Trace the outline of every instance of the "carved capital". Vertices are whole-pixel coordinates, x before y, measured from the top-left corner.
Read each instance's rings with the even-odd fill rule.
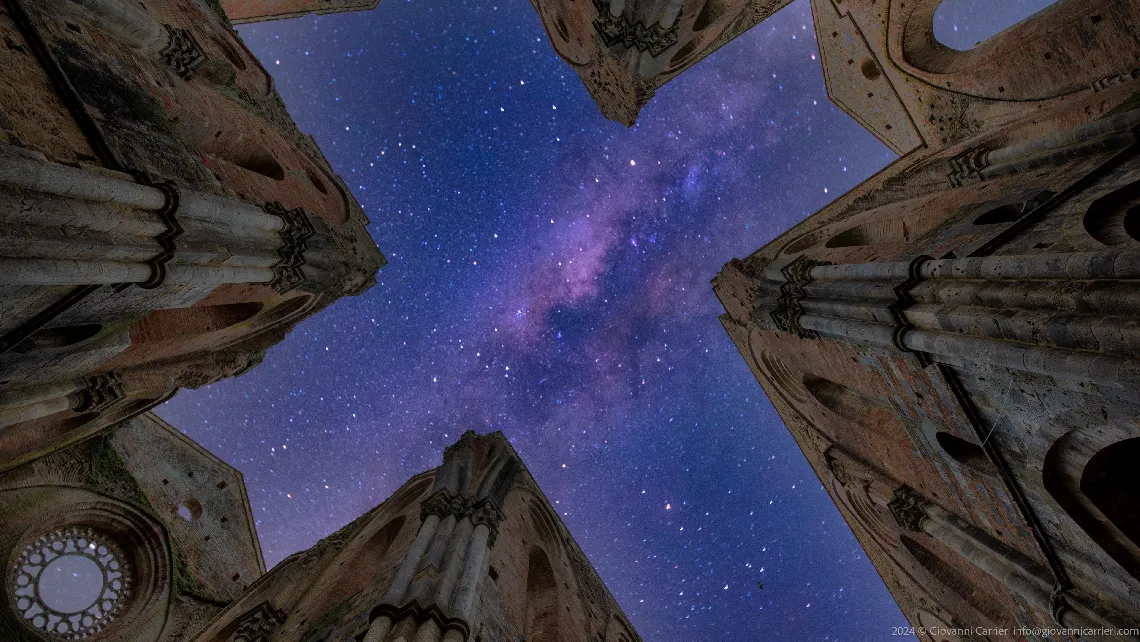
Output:
[[[900,486],[894,493],[894,497],[888,504],[888,508],[901,528],[913,532],[918,532],[922,530],[922,523],[927,519],[926,508],[930,503],[922,496],[915,491],[906,486]]]
[[[233,642],[269,642],[272,636],[286,619],[286,612],[275,609],[267,602],[262,603],[241,617]]]
[[[615,16],[610,13],[609,7],[596,2],[598,16],[593,23],[594,28],[604,47],[611,47],[617,45],[643,52],[649,52],[653,57],[657,57],[676,44],[678,28],[680,21],[680,13],[670,27],[662,27],[657,21],[648,27],[640,22],[632,22],[623,15]]]
[[[169,36],[168,45],[158,53],[163,61],[175,74],[184,79],[190,79],[206,59],[206,58],[188,30],[168,25],[164,25]]]
[[[438,516],[442,518],[452,513],[454,500],[458,498],[453,496],[446,489],[440,489],[432,494],[421,502],[421,521],[432,515]]]
[[[273,266],[274,278],[271,284],[278,293],[285,293],[302,284],[306,280],[302,268],[306,262],[304,253],[308,248],[308,241],[316,232],[304,209],[299,208],[288,210],[276,202],[264,205],[265,212],[284,219],[285,226],[280,232],[284,244],[277,250],[281,260]]]
[[[74,409],[78,412],[102,412],[121,399],[125,398],[125,394],[122,388],[122,380],[115,372],[83,378],[85,387],[78,392],[78,402]]]
[[[949,160],[950,170],[949,179],[952,187],[959,187],[965,184],[983,180],[981,173],[989,164],[989,157],[991,150],[987,148],[973,148]]]
[[[812,260],[802,255],[780,270],[786,282],[780,288],[781,294],[776,301],[776,306],[769,314],[777,328],[782,331],[795,334],[803,338],[818,338],[818,333],[801,328],[798,321],[803,312],[800,301],[805,296],[803,286],[811,281],[811,269],[825,263]]]
[[[489,530],[488,546],[493,547],[497,536],[498,525],[504,518],[503,512],[494,500],[488,497],[476,503],[471,511],[470,516],[473,526],[486,525]]]

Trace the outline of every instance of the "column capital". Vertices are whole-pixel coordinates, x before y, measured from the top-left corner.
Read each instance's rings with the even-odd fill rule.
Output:
[[[277,292],[283,294],[301,285],[306,280],[302,268],[307,263],[303,253],[308,249],[308,241],[315,233],[315,229],[306,212],[301,208],[287,209],[279,203],[269,202],[263,208],[267,213],[281,218],[286,226],[279,232],[285,244],[277,250],[281,260],[273,266],[274,278],[271,284]]]
[[[174,73],[185,80],[189,80],[206,59],[205,56],[188,30],[163,24],[168,36],[167,45],[158,53],[162,60]]]
[[[269,642],[272,636],[284,622],[287,615],[284,611],[273,608],[270,603],[266,601],[253,608],[241,617],[234,638],[234,642]]]
[[[907,486],[902,486],[895,490],[893,499],[888,503],[888,508],[900,527],[907,531],[918,532],[922,531],[922,524],[928,517],[925,509],[930,503],[926,498]]]

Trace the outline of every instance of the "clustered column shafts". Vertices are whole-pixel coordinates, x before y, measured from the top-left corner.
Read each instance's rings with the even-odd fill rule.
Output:
[[[1140,402],[1140,366],[1128,337],[1139,337],[1128,315],[1106,305],[1104,291],[1120,281],[1140,278],[1140,251],[1109,251],[933,260],[924,258],[912,263],[810,265],[806,259],[798,269],[799,283],[784,282],[781,299],[757,298],[757,317],[770,316],[778,328],[811,336],[821,336],[862,345],[921,353],[934,361],[954,366],[985,364],[1053,377],[1066,387],[1092,382],[1103,394]],[[1051,288],[1075,307],[1087,300],[1101,301],[1101,308],[1087,311],[1082,318],[1086,324],[1117,330],[1122,339],[1112,344],[1084,337],[1051,339],[1034,330],[1055,327],[1059,336],[1073,316],[1052,299],[1016,297],[1015,292]]]
[[[956,516],[926,499],[908,487],[904,486],[897,489],[887,505],[901,528],[907,531],[926,533],[996,580],[1038,610],[1052,614],[1060,625],[1071,628],[1121,628],[1106,617],[1062,591],[1047,571]]]
[[[434,492],[421,503],[421,526],[415,541],[403,559],[384,601],[374,609],[369,627],[363,638],[364,642],[387,642],[391,639],[403,638],[412,642],[463,642],[469,635],[476,612],[479,584],[488,571],[489,560],[499,524],[503,518],[500,504],[518,469],[507,461],[509,456],[503,453],[498,454],[480,483],[471,491],[469,438],[465,437],[445,455],[445,462],[437,476]]]
[[[23,422],[37,419],[68,410],[80,412],[95,412],[103,410],[125,397],[120,377],[113,372],[75,380],[49,383],[38,386],[10,391],[0,395],[0,429]]]
[[[993,150],[982,148],[970,150],[950,160],[950,182],[952,186],[959,186],[967,182],[984,180],[1058,164],[1071,160],[1099,153],[1124,149],[1135,142],[1136,138],[1132,130],[1140,124],[1140,109],[1134,109],[1097,120],[1071,129],[1047,136],[1018,143]]]
[[[143,185],[108,174],[56,164],[14,148],[0,146],[0,186],[20,190],[11,197],[22,198],[39,211],[33,220],[7,221],[0,215],[0,236],[6,239],[0,250],[0,285],[26,285],[41,286],[136,283],[264,283],[285,282],[287,290],[303,281],[304,250],[313,230],[304,212],[276,207],[268,211],[242,202],[190,190],[180,190],[172,196],[170,189]],[[62,226],[79,227],[100,235],[98,243],[73,234],[62,235],[54,230]],[[116,243],[112,251],[100,246],[109,232]],[[94,253],[89,244],[111,258],[83,257]],[[219,245],[218,238],[227,238],[227,246]],[[167,234],[173,225],[177,233]],[[164,273],[156,278],[155,269]]]

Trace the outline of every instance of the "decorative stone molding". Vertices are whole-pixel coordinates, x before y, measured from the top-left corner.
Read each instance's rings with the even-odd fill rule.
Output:
[[[992,150],[985,148],[973,148],[949,160],[950,169],[949,180],[953,187],[960,187],[968,183],[979,182],[983,180],[982,171],[990,165],[989,156]]]
[[[233,642],[269,642],[272,636],[285,621],[287,614],[283,611],[275,609],[267,602],[263,602],[241,617]]]
[[[105,410],[126,396],[122,388],[122,380],[116,373],[111,372],[82,379],[86,387],[77,393],[79,402],[74,406],[74,411],[84,413],[93,412],[97,413]]]
[[[780,286],[781,294],[776,303],[776,307],[769,313],[774,323],[779,330],[797,335],[803,338],[818,338],[817,332],[802,329],[799,324],[799,318],[804,313],[799,301],[805,297],[803,286],[812,280],[810,273],[812,268],[826,263],[812,260],[804,256],[800,256],[780,270],[786,282]]]
[[[446,489],[440,489],[431,494],[431,495],[421,502],[421,521],[432,515],[438,516],[442,518],[452,514],[454,509],[454,500],[458,498],[453,496]]]
[[[922,532],[922,524],[928,517],[926,511],[929,502],[920,494],[906,486],[900,486],[894,493],[894,497],[888,504],[888,508],[901,528],[911,532]]]
[[[206,59],[203,53],[188,30],[168,25],[164,25],[168,35],[168,44],[158,53],[164,63],[177,75],[186,80],[191,78]]]
[[[161,252],[147,262],[151,269],[151,276],[145,281],[136,284],[139,288],[152,289],[159,287],[165,280],[167,273],[166,266],[174,257],[176,250],[175,239],[184,232],[176,217],[180,204],[180,193],[176,186],[169,182],[153,183],[153,186],[161,190],[167,199],[161,210],[155,212],[168,228],[154,239],[161,248]]]
[[[287,210],[280,203],[272,202],[264,205],[264,210],[268,213],[281,218],[285,221],[285,227],[280,232],[285,244],[277,250],[281,259],[273,268],[275,277],[271,284],[278,293],[286,293],[302,284],[306,280],[302,268],[305,264],[304,252],[308,249],[308,241],[316,232],[304,209],[298,208]]]
[[[475,504],[470,511],[470,516],[473,526],[485,525],[489,528],[488,546],[493,548],[497,535],[498,526],[505,517],[501,509],[494,500],[488,497]]]
[[[669,28],[656,23],[648,27],[639,22],[631,22],[623,15],[615,16],[610,13],[609,8],[597,3],[598,16],[593,23],[594,28],[604,47],[611,47],[617,45],[643,52],[648,52],[655,58],[676,44],[678,27],[680,23],[680,13]]]
[[[467,621],[461,618],[447,616],[437,603],[425,607],[413,600],[402,607],[396,607],[391,604],[382,604],[374,608],[369,615],[369,624],[381,617],[387,617],[393,622],[399,622],[411,616],[418,625],[433,619],[439,628],[439,639],[445,638],[448,631],[453,630],[457,631],[463,640],[471,639],[471,628]]]

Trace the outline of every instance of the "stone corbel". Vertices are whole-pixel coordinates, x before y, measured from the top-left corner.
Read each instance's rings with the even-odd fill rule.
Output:
[[[283,611],[273,608],[269,602],[263,602],[241,617],[233,642],[269,642],[272,636],[285,621],[287,614]]]
[[[78,402],[74,408],[75,412],[84,413],[92,412],[97,413],[104,411],[115,403],[126,397],[122,387],[122,380],[116,373],[111,372],[82,379],[86,387],[76,393]]]
[[[918,493],[906,486],[901,486],[895,491],[894,496],[887,506],[899,526],[906,531],[913,532],[921,532],[923,522],[929,518],[926,512],[926,508],[930,503]]]
[[[971,183],[983,181],[982,171],[990,165],[989,157],[992,150],[985,148],[973,148],[949,160],[950,170],[949,179],[952,186],[956,188]]]
[[[168,25],[163,25],[168,35],[168,43],[159,53],[160,58],[174,73],[185,80],[189,80],[207,59],[188,30]]]
[[[488,547],[493,547],[497,536],[498,526],[505,517],[501,509],[493,499],[487,497],[475,504],[471,511],[470,516],[473,526],[486,525],[489,533],[488,538]]]
[[[799,301],[805,297],[803,286],[812,281],[811,272],[812,268],[825,264],[802,255],[780,270],[785,280],[780,289],[781,293],[776,302],[776,306],[769,314],[777,328],[782,331],[794,334],[803,338],[816,338],[820,335],[816,332],[802,328],[799,323],[799,319],[804,313]]]
[[[455,505],[455,500],[460,498],[451,495],[446,489],[441,489],[436,491],[421,502],[420,510],[421,514],[421,521],[426,520],[429,516],[433,515],[443,518],[453,513]]]

